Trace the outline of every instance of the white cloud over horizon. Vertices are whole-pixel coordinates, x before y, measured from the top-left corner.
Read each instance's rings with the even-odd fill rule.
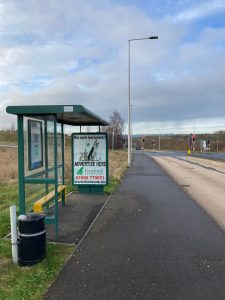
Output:
[[[188,9],[178,14],[175,18],[175,20],[180,21],[189,21],[197,18],[201,18],[211,14],[217,12],[221,10],[225,10],[225,2],[222,0],[216,0],[212,1],[204,1],[204,2],[199,4],[197,0],[196,2],[191,9]]]
[[[149,1],[127,1],[94,0],[80,1],[76,0],[54,1],[34,0],[0,1],[0,116],[0,128],[16,119],[6,114],[5,109],[7,105],[56,104],[81,104],[107,120],[115,109],[119,111],[123,117],[127,120],[128,84],[128,39],[153,35],[159,35],[159,40],[137,41],[131,43],[131,86],[132,114],[134,132],[143,132],[149,128],[168,127],[168,124],[179,124],[184,127],[187,120],[194,120],[200,129],[202,122],[209,120],[211,126],[224,119],[225,127],[225,88],[224,84],[225,72],[225,20],[221,21],[221,16],[225,11],[225,0],[201,1],[188,0],[180,1],[176,7],[173,1],[165,7],[163,0],[158,0],[158,6],[149,7]]]

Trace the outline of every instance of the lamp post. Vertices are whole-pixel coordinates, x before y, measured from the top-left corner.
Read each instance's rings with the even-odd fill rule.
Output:
[[[159,140],[158,142],[159,146],[158,144],[159,148],[158,146],[160,152],[161,148],[161,143],[160,130],[159,131]]]
[[[130,122],[130,127],[131,125],[130,129],[130,133],[131,139],[130,138],[131,152],[131,160],[132,158],[133,141],[133,135],[132,120],[132,110],[133,106],[131,103],[130,108],[131,106]]]
[[[114,150],[114,146],[115,134],[114,129],[113,127],[112,134],[112,150]]]
[[[129,39],[128,42],[128,167],[130,166],[131,162],[131,108],[130,85],[130,43],[133,41],[143,40],[147,40],[158,39],[158,36],[151,36],[149,37],[143,38]]]

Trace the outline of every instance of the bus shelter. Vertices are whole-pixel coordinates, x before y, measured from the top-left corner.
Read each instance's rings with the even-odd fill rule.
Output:
[[[98,126],[100,134],[100,126],[107,126],[108,123],[85,108],[81,105],[43,105],[41,106],[8,106],[6,110],[9,114],[17,115],[18,129],[18,170],[19,192],[19,213],[24,214],[28,212],[42,212],[44,210],[46,215],[45,220],[46,224],[54,224],[56,237],[58,234],[58,200],[61,198],[63,205],[65,202],[66,193],[65,178],[65,156],[64,152],[65,146],[64,125],[79,126],[81,131],[81,126]],[[49,202],[54,204],[49,214]]]

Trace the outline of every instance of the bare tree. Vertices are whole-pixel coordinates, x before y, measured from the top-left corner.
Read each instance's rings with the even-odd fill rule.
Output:
[[[120,113],[115,110],[110,118],[110,127],[109,125],[106,129],[107,134],[108,132],[109,140],[109,147],[115,149],[122,148],[123,146],[123,138],[124,124],[124,120]]]
[[[12,122],[10,126],[10,132],[15,132],[16,131],[16,127],[14,122]]]

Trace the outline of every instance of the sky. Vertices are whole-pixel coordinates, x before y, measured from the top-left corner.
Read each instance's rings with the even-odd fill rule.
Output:
[[[118,111],[127,123],[128,100],[128,40],[158,35],[159,40],[143,40],[130,42],[130,74],[133,133],[139,134],[161,132],[193,132],[225,130],[225,0],[82,0],[4,0],[0,0],[0,128],[5,128],[15,122],[15,118],[5,112],[8,105],[35,105],[80,104],[108,121],[114,110]]]

